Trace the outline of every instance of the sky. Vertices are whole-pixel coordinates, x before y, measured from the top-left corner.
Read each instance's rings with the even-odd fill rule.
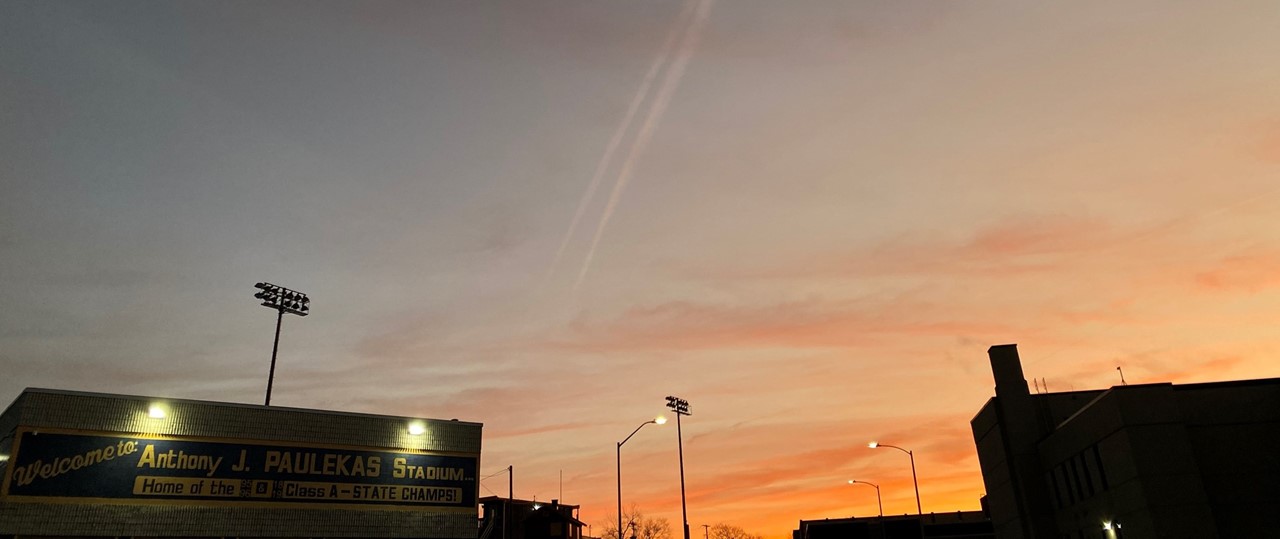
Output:
[[[311,315],[284,319],[272,405],[483,422],[482,495],[506,495],[505,467],[514,466],[515,497],[578,504],[593,534],[616,517],[616,443],[679,395],[693,406],[681,423],[690,527],[726,522],[772,538],[786,537],[800,520],[876,514],[874,491],[849,478],[881,484],[886,514],[915,511],[909,461],[902,452],[865,447],[872,439],[914,450],[923,511],[976,510],[984,490],[968,422],[994,391],[985,349],[1017,342],[1026,373],[1056,391],[1103,388],[1120,383],[1181,383],[1280,377],[1280,8],[1273,0],[1112,2],[647,0],[637,1],[102,2],[8,0],[0,4],[0,367],[0,400],[29,386],[258,404],[265,390],[276,314],[255,302],[253,284],[263,280],[310,294]],[[676,428],[647,425],[621,448],[623,503],[678,526],[681,520]]]

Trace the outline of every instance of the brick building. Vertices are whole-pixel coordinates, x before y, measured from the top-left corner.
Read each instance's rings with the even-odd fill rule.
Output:
[[[0,416],[0,537],[414,537],[438,539],[474,539],[477,534],[477,494],[482,425],[476,423],[211,402],[36,389],[26,389]]]

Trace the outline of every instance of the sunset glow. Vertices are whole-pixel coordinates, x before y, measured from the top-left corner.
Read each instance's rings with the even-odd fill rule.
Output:
[[[910,461],[914,458],[923,513],[977,509],[984,489],[968,421],[994,392],[986,348],[1016,342],[1033,392],[1102,388],[1130,384],[1280,377],[1280,11],[1274,2],[905,2],[648,0],[637,2],[111,2],[22,0],[0,6],[0,288],[0,400],[34,387],[262,404],[277,315],[252,298],[254,283],[264,281],[307,292],[311,313],[283,319],[271,405],[483,422],[480,496],[506,495],[510,465],[516,498],[576,504],[595,535],[616,518],[618,455],[623,505],[681,524],[677,428],[663,397],[679,394],[693,409],[680,419],[690,528],[729,523],[772,539],[788,538],[799,520],[877,515],[876,493],[848,479],[878,485],[886,516],[916,512]]]

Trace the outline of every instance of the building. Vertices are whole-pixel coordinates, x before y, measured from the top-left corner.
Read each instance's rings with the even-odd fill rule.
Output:
[[[970,422],[988,495],[984,498],[998,538],[1052,539],[1067,538],[1209,538],[1276,537],[1275,516],[1271,513],[1280,503],[1280,379],[1175,385],[1167,383],[1117,386],[1102,390],[1031,394],[1027,386],[1015,345],[1000,345],[989,349],[996,393]]]
[[[933,513],[922,515],[905,515],[878,517],[854,517],[838,519],[801,520],[798,529],[793,531],[793,539],[990,539],[994,537],[991,522],[981,511],[958,511],[953,513]]]
[[[481,526],[480,539],[583,539],[582,529],[586,525],[578,519],[579,506],[562,504],[554,498],[550,503],[492,496],[480,499],[483,512]],[[506,526],[505,522],[511,522],[511,527]]]
[[[0,416],[0,537],[414,537],[438,539],[475,539],[477,532],[477,487],[482,425],[476,423],[185,400],[36,389],[26,389]]]

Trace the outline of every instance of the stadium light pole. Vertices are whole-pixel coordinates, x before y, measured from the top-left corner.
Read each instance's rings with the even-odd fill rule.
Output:
[[[265,406],[269,406],[270,404],[280,334],[283,316],[286,312],[300,316],[307,316],[309,312],[309,305],[310,301],[306,294],[268,283],[260,282],[254,285],[259,291],[253,296],[262,301],[261,305],[276,310],[278,314],[265,400]]]
[[[681,484],[681,492],[683,527],[683,535],[684,539],[690,539],[690,533],[687,515],[687,508],[685,490],[685,479],[684,475],[682,441],[681,424],[680,417],[684,415],[691,415],[690,406],[688,401],[674,396],[666,396],[667,407],[675,413],[677,418],[677,427]]]
[[[616,443],[617,453],[617,484],[618,504],[617,509],[618,520],[617,539],[623,539],[622,514],[621,475],[621,458],[620,453],[621,447],[635,435],[640,429],[649,424],[663,425],[666,421],[665,417],[660,416],[652,420],[647,421],[641,424],[629,435],[623,440]]]
[[[913,453],[912,451],[893,445],[883,444],[873,441],[868,444],[868,447],[873,449],[881,447],[885,447],[894,448],[909,455],[913,477],[913,483],[917,504],[918,515],[922,515],[922,512],[920,500],[915,466]]]

